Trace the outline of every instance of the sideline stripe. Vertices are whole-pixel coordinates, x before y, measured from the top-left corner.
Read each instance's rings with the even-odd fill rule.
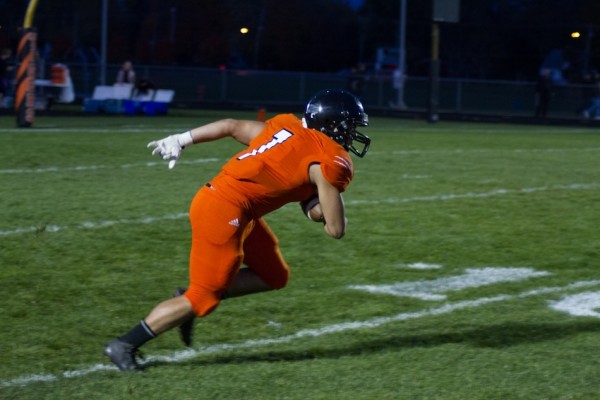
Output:
[[[402,313],[386,317],[379,317],[363,321],[353,321],[335,324],[316,329],[304,329],[290,335],[265,339],[254,339],[239,343],[224,343],[176,352],[171,355],[162,355],[150,356],[141,364],[164,363],[178,363],[204,355],[244,349],[261,347],[291,342],[299,339],[319,337],[325,335],[361,329],[376,328],[389,323],[445,314],[464,309],[477,307],[492,303],[517,299],[574,289],[600,285],[600,279],[590,281],[581,281],[560,287],[550,287],[527,291],[514,295],[501,295],[451,303],[447,303],[440,306],[416,312]],[[27,386],[34,383],[55,381],[64,378],[70,378],[81,377],[93,373],[103,371],[116,371],[117,367],[110,364],[95,364],[81,369],[65,371],[57,374],[36,374],[23,376],[0,382],[0,388],[19,386]]]
[[[146,167],[165,166],[168,164],[164,161],[155,161],[157,162],[152,162],[125,164],[116,166],[114,165],[94,165],[84,166],[62,167],[49,167],[31,168],[9,169],[0,169],[0,174],[11,174],[34,173],[55,173],[79,171],[93,171],[105,169],[117,169],[119,168],[124,169],[140,167]],[[217,162],[221,160],[217,158],[200,158],[202,159],[188,160],[179,160],[177,164],[195,164]]]
[[[425,201],[441,201],[470,198],[486,198],[494,196],[518,193],[531,193],[554,190],[591,190],[599,188],[600,184],[594,183],[588,184],[575,184],[546,186],[534,188],[508,189],[497,189],[489,192],[456,194],[448,194],[407,198],[392,198],[377,200],[352,200],[345,202],[346,205],[381,204],[395,204]],[[51,233],[60,231],[71,228],[82,229],[94,229],[117,225],[147,224],[167,220],[172,220],[188,218],[188,213],[178,213],[155,217],[144,217],[137,219],[132,219],[112,220],[93,222],[85,222],[75,225],[67,226],[51,225],[40,227],[24,227],[11,230],[0,231],[0,237],[27,233],[42,232],[47,232]]]

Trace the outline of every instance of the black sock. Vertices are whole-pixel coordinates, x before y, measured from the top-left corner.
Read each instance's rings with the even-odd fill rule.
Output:
[[[134,327],[128,332],[124,335],[118,338],[122,341],[131,344],[137,348],[141,346],[148,341],[157,336],[147,325],[143,319],[142,321]]]

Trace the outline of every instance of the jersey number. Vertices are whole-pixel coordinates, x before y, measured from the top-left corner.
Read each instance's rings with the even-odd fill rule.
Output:
[[[272,140],[249,152],[243,154],[238,157],[237,156],[237,160],[242,160],[248,157],[258,155],[256,154],[261,154],[279,144],[283,143],[288,139],[294,135],[292,133],[284,129],[274,134]]]

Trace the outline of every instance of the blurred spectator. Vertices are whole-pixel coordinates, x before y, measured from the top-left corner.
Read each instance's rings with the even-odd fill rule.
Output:
[[[117,74],[116,83],[119,84],[135,84],[136,79],[136,75],[131,61],[125,61],[120,69]]]
[[[134,98],[138,97],[143,96],[153,95],[153,91],[156,91],[156,86],[153,81],[148,78],[142,78],[138,79],[134,89],[133,96]]]
[[[11,61],[12,51],[8,48],[4,48],[0,53],[0,108],[3,108],[5,105],[5,97],[9,94],[10,90],[11,80],[11,75],[13,68]]]
[[[401,68],[396,68],[393,73],[392,78],[392,83],[393,87],[397,94],[397,102],[391,101],[389,103],[390,107],[402,110],[405,110],[407,107],[404,101],[404,86],[406,78],[405,74],[403,72]]]
[[[353,67],[350,71],[348,78],[347,85],[347,89],[361,100],[363,96],[364,86],[366,79],[366,67],[364,63],[360,63]]]
[[[551,94],[552,84],[551,70],[549,69],[545,68],[540,71],[536,85],[536,105],[535,116],[545,118],[547,115]]]
[[[585,82],[594,85],[594,92],[593,96],[590,100],[590,102],[587,107],[583,111],[583,117],[587,119],[600,119],[600,74],[598,71],[594,70],[589,76],[584,78]]]

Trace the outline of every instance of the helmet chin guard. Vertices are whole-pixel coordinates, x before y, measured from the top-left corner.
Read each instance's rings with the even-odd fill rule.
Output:
[[[306,127],[320,131],[330,137],[346,149],[359,157],[364,157],[368,150],[371,141],[369,137],[355,130],[357,126],[368,126],[368,116],[364,111],[362,104],[359,99],[352,94],[344,90],[338,89],[329,89],[316,93],[307,104],[304,116]],[[354,141],[363,145],[360,149],[355,147]]]
[[[356,155],[361,158],[366,154],[369,148],[371,141],[369,137],[357,131],[354,131],[354,137],[353,142],[348,147],[349,150]],[[362,147],[360,150],[355,147],[354,142],[362,143]]]

